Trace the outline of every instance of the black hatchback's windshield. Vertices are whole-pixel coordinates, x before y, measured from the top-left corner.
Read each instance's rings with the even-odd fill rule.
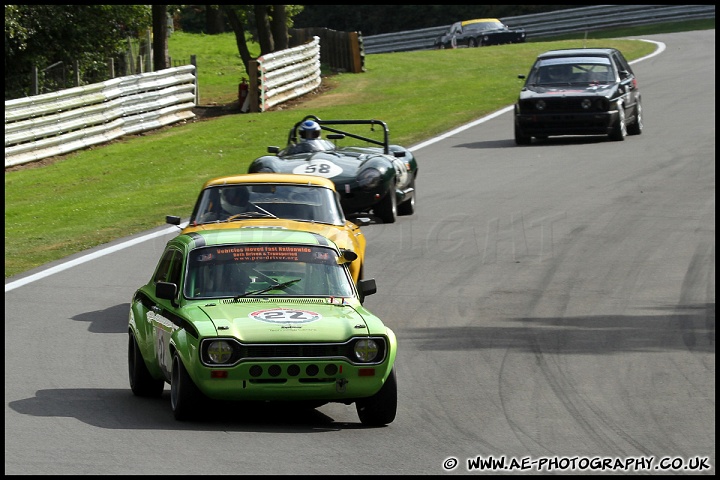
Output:
[[[615,82],[615,74],[609,60],[602,58],[579,58],[575,59],[566,58],[560,59],[543,60],[535,65],[528,79],[528,84],[537,85],[592,84],[605,84]]]

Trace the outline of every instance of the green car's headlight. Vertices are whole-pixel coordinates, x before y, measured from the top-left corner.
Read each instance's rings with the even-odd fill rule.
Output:
[[[355,343],[354,348],[354,352],[358,360],[365,362],[369,362],[373,360],[377,357],[379,350],[378,345],[375,340],[371,339],[360,339]]]
[[[372,168],[367,168],[358,174],[357,180],[361,188],[366,190],[370,190],[376,187],[381,183],[382,179],[382,175],[378,169]]]
[[[233,351],[232,347],[227,341],[223,340],[217,340],[219,341],[214,341],[209,344],[207,350],[207,355],[210,360],[214,363],[219,364],[223,364],[228,362],[232,355]]]

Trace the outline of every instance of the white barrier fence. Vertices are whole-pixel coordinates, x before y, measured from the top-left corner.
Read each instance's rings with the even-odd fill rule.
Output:
[[[154,72],[115,78],[104,82],[5,102],[5,168],[73,151],[109,141],[130,134],[136,134],[195,117],[192,110],[196,105],[197,83],[193,64]]]
[[[71,152],[109,141],[130,134],[135,134],[194,118],[192,110],[197,104],[197,81],[194,64],[154,72],[121,77],[99,83],[5,102],[5,168]],[[273,106],[308,93],[321,85],[320,40],[317,36],[307,44],[262,56],[253,64],[257,66],[256,79],[251,76],[250,91],[241,111],[264,111]]]
[[[313,91],[321,85],[320,37],[314,36],[312,41],[300,46],[264,55],[257,59],[259,98],[259,111],[263,112],[271,107]]]

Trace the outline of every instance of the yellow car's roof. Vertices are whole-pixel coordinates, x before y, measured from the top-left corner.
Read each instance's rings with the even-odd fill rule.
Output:
[[[463,21],[461,22],[462,26],[464,26],[475,23],[486,22],[500,22],[499,19],[495,18],[482,18],[480,19],[476,19]]]
[[[334,182],[328,178],[312,175],[293,174],[271,173],[250,173],[219,177],[209,180],[203,185],[203,189],[209,186],[231,184],[254,183],[269,183],[313,185],[329,188],[334,191],[335,189]]]

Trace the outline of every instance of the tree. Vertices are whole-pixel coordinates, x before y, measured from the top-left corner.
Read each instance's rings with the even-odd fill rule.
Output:
[[[274,51],[274,41],[270,27],[270,23],[268,18],[268,14],[272,7],[268,5],[254,5],[253,9],[256,29],[257,29],[257,39],[260,45],[261,52],[261,56]]]
[[[249,72],[249,65],[252,58],[247,45],[246,34],[244,26],[246,18],[246,11],[230,6],[222,6],[222,7],[235,34],[237,47],[246,72]]]
[[[5,5],[5,99],[10,99],[30,95],[31,74],[33,67],[37,67],[41,74],[40,82],[46,81],[52,73],[51,65],[64,69],[72,68],[74,62],[78,61],[80,77],[90,79],[102,74],[107,79],[107,59],[124,55],[128,37],[137,37],[139,31],[146,29],[151,25],[150,5]]]
[[[152,45],[153,55],[153,70],[158,71],[169,67],[169,54],[168,50],[167,5],[152,5],[152,15],[153,37]]]
[[[225,26],[225,17],[222,10],[219,5],[207,5],[205,9],[205,24],[206,32],[211,35],[216,34],[223,33],[226,31]]]
[[[288,29],[288,21],[286,7],[285,5],[272,5],[270,15],[270,27],[274,43],[274,49],[277,51],[287,49],[289,44]]]
[[[292,18],[304,8],[299,5],[221,5],[222,8],[235,35],[239,53],[245,69],[249,72],[249,64],[252,59],[247,46],[248,35],[260,45],[260,56],[288,48],[289,42],[288,28],[292,26]]]

